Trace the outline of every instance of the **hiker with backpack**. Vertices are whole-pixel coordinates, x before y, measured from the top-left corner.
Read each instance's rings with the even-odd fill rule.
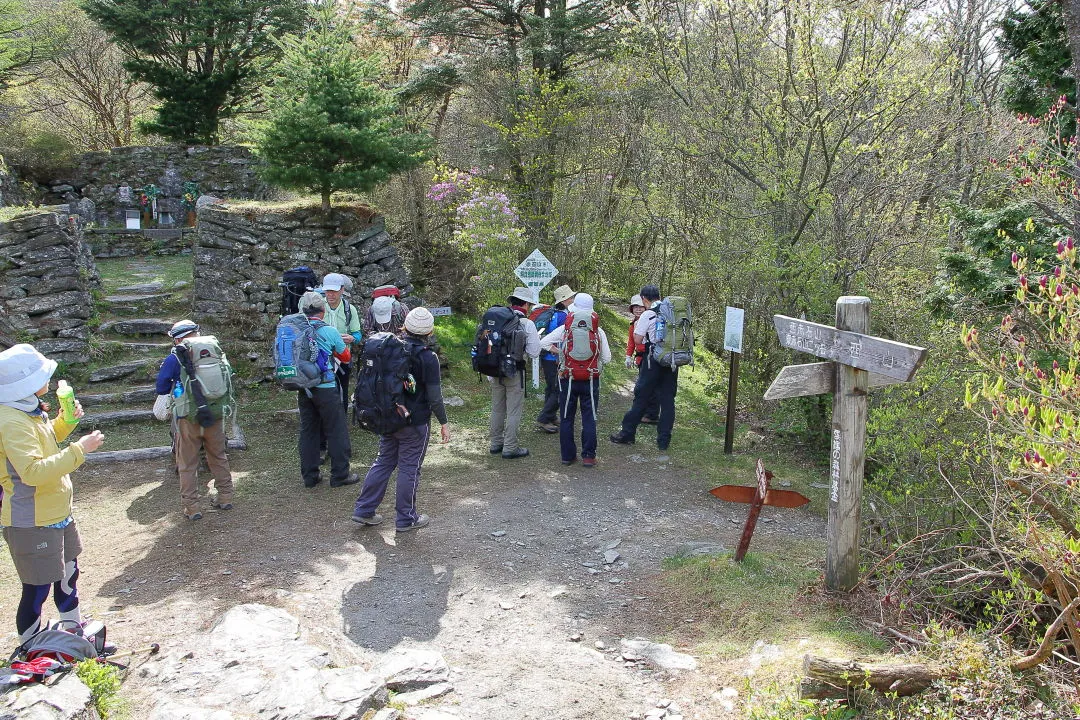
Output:
[[[355,504],[352,521],[364,525],[379,525],[384,519],[376,511],[384,496],[390,477],[396,468],[398,473],[395,502],[397,532],[406,532],[426,526],[430,517],[416,512],[416,497],[421,468],[429,441],[431,415],[440,422],[441,443],[448,443],[451,437],[442,396],[439,360],[427,343],[434,330],[434,318],[426,308],[418,307],[407,313],[402,338],[389,334],[378,334],[365,341],[358,374],[354,416],[363,426],[379,435],[378,456],[365,477],[363,488]]]
[[[518,433],[524,403],[526,358],[536,358],[539,354],[540,340],[536,325],[527,318],[531,307],[537,303],[536,291],[518,286],[507,299],[509,306],[495,306],[486,311],[478,326],[472,351],[473,369],[488,377],[492,390],[492,404],[489,429],[489,450],[491,454],[501,454],[506,460],[528,456],[528,449],[519,446]]]
[[[210,504],[215,510],[227,510],[233,507],[234,486],[227,451],[228,442],[224,429],[224,420],[235,407],[232,384],[232,369],[224,352],[214,336],[200,334],[200,325],[186,319],[175,323],[167,333],[173,342],[173,348],[160,367],[156,380],[157,395],[171,397],[174,437],[174,454],[179,477],[182,512],[187,519],[194,521],[203,518],[197,474],[200,461],[200,451],[204,452],[216,490],[216,497]]]
[[[625,365],[627,369],[640,369],[642,363],[646,354],[646,346],[644,342],[638,343],[635,337],[636,323],[646,309],[639,293],[631,298],[629,308],[632,317],[629,327],[629,335],[627,344]],[[657,424],[657,419],[659,415],[659,405],[655,397],[653,401],[647,408],[641,420],[641,424]]]
[[[657,448],[665,452],[669,446],[673,428],[679,367],[693,363],[693,345],[694,341],[689,305],[685,298],[672,296],[661,301],[659,289],[656,285],[645,285],[639,293],[646,308],[635,324],[635,342],[645,344],[646,352],[634,391],[634,400],[630,409],[624,416],[621,429],[609,438],[616,444],[633,444],[636,439],[636,431],[647,409],[655,398],[660,409],[657,428]]]
[[[42,608],[51,588],[60,619],[81,624],[77,586],[79,571],[77,559],[82,549],[78,528],[73,516],[71,472],[83,464],[87,454],[96,451],[105,439],[100,431],[90,432],[61,450],[59,446],[72,432],[83,415],[81,404],[74,402],[74,423],[65,418],[62,410],[50,421],[47,406],[41,399],[48,391],[57,363],[47,358],[29,344],[18,344],[0,353],[0,513],[0,525],[22,586],[22,592],[16,613],[16,626],[21,643],[27,641],[41,626]]]
[[[612,355],[606,334],[600,327],[592,296],[586,293],[578,293],[567,313],[564,323],[543,338],[540,343],[541,350],[557,351],[559,393],[561,461],[563,465],[570,465],[577,460],[574,426],[578,406],[580,406],[582,419],[581,442],[581,463],[587,467],[595,467],[597,446],[596,415],[598,409],[600,378],[603,366],[611,361]]]
[[[362,339],[362,326],[359,314],[343,296],[344,290],[352,284],[347,277],[339,273],[329,273],[324,277],[321,285],[327,306],[324,321],[338,332],[346,346],[351,346]],[[337,368],[336,375],[342,406],[347,416],[350,399],[349,389],[351,373],[351,363],[340,363]]]
[[[560,425],[555,422],[559,417],[560,390],[559,383],[559,356],[555,349],[549,347],[541,352],[541,367],[545,380],[544,405],[536,421],[542,430],[549,433],[560,432]],[[562,285],[554,290],[554,306],[547,308],[533,319],[541,338],[547,336],[565,323],[567,314],[566,309],[574,300],[576,293],[567,285]]]
[[[274,348],[276,377],[284,388],[297,390],[300,427],[298,446],[303,487],[314,488],[322,479],[320,473],[320,444],[324,433],[331,466],[330,488],[359,483],[359,475],[350,472],[351,443],[337,383],[335,362],[348,363],[351,359],[350,349],[336,330],[324,321],[328,301],[319,292],[308,292],[299,299],[299,313],[281,318],[276,331]]]
[[[400,299],[401,295],[400,291],[395,285],[385,285],[375,288],[372,292],[372,303],[365,314],[363,328],[365,337],[378,332],[384,332],[399,333],[404,325],[404,321],[409,309]]]

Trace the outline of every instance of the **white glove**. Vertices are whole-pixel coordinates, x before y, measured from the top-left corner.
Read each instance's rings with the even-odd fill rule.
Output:
[[[635,366],[635,358],[632,356],[626,356],[625,361],[625,367],[628,369],[633,369]]]

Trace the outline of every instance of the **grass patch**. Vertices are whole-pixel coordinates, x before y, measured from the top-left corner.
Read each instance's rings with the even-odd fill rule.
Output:
[[[156,256],[151,263],[141,258],[119,258],[101,259],[95,262],[101,278],[105,294],[111,294],[121,287],[158,282],[166,289],[174,288],[179,281],[191,283],[193,278],[193,259],[191,255]]]
[[[88,659],[77,664],[75,668],[76,675],[90,690],[92,703],[103,720],[115,719],[122,714],[125,706],[124,700],[118,696],[121,685],[120,670],[114,666],[99,662],[93,659]]]

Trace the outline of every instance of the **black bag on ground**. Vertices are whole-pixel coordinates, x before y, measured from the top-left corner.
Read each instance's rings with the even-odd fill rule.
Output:
[[[354,422],[365,430],[381,435],[390,434],[405,427],[409,421],[406,409],[405,390],[410,374],[410,350],[406,343],[392,333],[376,333],[364,341],[359,360],[356,385],[353,398]]]
[[[318,285],[318,280],[314,271],[309,266],[300,266],[284,271],[280,285],[282,289],[281,316],[285,316],[299,312],[299,299],[304,293]]]
[[[485,312],[477,329],[472,354],[473,369],[477,372],[495,378],[516,376],[524,367],[524,351],[526,340],[525,332],[521,327],[519,316],[510,308],[503,306],[494,306]]]

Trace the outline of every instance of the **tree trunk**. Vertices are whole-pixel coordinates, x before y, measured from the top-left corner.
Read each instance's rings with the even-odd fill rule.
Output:
[[[328,214],[331,208],[330,202],[330,198],[332,190],[329,188],[324,188],[321,190],[322,206],[322,211]]]
[[[820,657],[807,654],[804,659],[804,676],[800,688],[800,697],[810,699],[824,699],[845,697],[853,691],[869,689],[884,693],[895,693],[900,696],[915,695],[925,690],[936,679],[943,675],[941,671],[928,665],[919,663],[898,665],[865,663]]]

